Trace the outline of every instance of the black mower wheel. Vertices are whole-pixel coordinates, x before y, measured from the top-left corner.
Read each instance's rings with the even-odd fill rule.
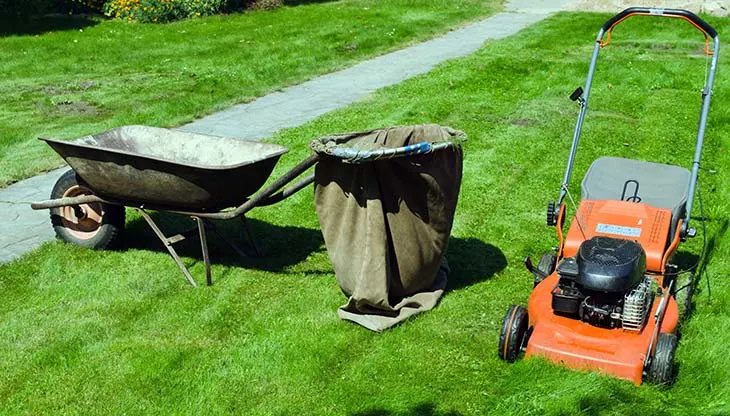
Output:
[[[100,203],[93,203],[55,208],[50,209],[51,222],[57,237],[66,242],[93,249],[106,249],[116,247],[120,239],[125,223],[125,210],[123,206]],[[51,199],[57,199],[67,197],[75,197],[83,195],[93,195],[93,193],[85,183],[79,179],[72,169],[61,176],[54,186],[51,195]]]
[[[545,277],[535,274],[534,283],[534,288],[540,283],[548,276],[552,274],[555,270],[557,261],[557,255],[554,253],[544,253],[541,257],[538,263],[537,268],[538,271],[544,274]]]
[[[517,305],[511,305],[508,309],[504,319],[500,334],[498,350],[499,358],[511,363],[517,359],[522,350],[523,345],[526,343],[526,337],[528,329],[528,316],[527,311],[524,307]]]
[[[660,385],[668,385],[672,383],[674,379],[674,358],[678,342],[677,334],[669,333],[663,333],[659,335],[654,355],[648,367],[647,374],[647,380],[652,383]]]

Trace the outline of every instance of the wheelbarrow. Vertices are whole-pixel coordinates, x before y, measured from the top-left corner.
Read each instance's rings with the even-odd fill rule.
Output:
[[[262,190],[281,155],[289,150],[285,147],[269,143],[204,135],[147,126],[126,126],[71,141],[42,138],[72,167],[55,183],[50,200],[31,203],[33,210],[50,209],[51,221],[58,238],[67,242],[94,249],[112,248],[119,244],[125,221],[125,206],[137,210],[163,244],[191,285],[196,286],[195,280],[172,246],[198,232],[208,286],[212,283],[206,231],[211,229],[243,258],[247,254],[217,231],[211,220],[241,219],[248,238],[255,251],[261,254],[247,224],[245,214],[255,207],[271,205],[280,202],[314,182],[314,173],[291,185],[293,181],[317,163],[322,156],[358,163],[430,152],[454,145],[448,142],[433,144],[425,142],[394,148],[367,150],[343,147],[318,150]],[[148,209],[191,217],[197,224],[196,228],[167,237],[149,214]]]
[[[257,253],[261,254],[246,221],[245,214],[255,207],[269,205],[282,201],[313,182],[313,174],[282,191],[281,190],[317,162],[319,155],[308,157],[258,193],[271,174],[281,155],[289,150],[285,147],[268,143],[204,135],[146,126],[126,126],[71,141],[42,138],[72,167],[56,183],[51,193],[51,199],[31,204],[32,209],[50,209],[52,224],[58,238],[67,242],[94,249],[105,249],[117,246],[125,224],[125,207],[136,209],[161,241],[191,285],[196,286],[195,281],[173,246],[197,231],[203,256],[207,285],[212,283],[206,231],[211,229],[241,256],[247,256],[243,251],[217,231],[211,220],[241,219],[250,242]],[[148,209],[188,216],[197,222],[197,228],[167,237],[149,214]]]

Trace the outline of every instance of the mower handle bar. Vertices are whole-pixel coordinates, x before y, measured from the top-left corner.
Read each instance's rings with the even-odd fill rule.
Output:
[[[562,204],[567,194],[567,188],[570,180],[586,112],[597,61],[600,49],[607,44],[602,42],[604,35],[611,32],[614,27],[622,21],[633,15],[640,15],[674,17],[678,17],[688,21],[706,35],[706,53],[712,56],[705,85],[702,91],[702,101],[697,136],[689,186],[689,195],[686,205],[685,214],[681,232],[682,239],[688,235],[692,207],[699,173],[701,156],[710,104],[719,54],[720,40],[716,30],[706,22],[690,11],[675,9],[656,9],[641,7],[632,7],[624,10],[605,22],[598,32],[584,88],[581,95],[577,100],[580,105],[580,109],[574,132],[567,165],[560,191],[557,204],[558,208]],[[713,41],[714,48],[712,52],[708,51],[709,36]]]
[[[707,36],[714,39],[718,34],[714,27],[692,12],[687,10],[677,9],[649,8],[645,7],[632,7],[626,9],[612,17],[603,24],[602,29],[604,33],[610,31],[621,22],[631,16],[636,15],[642,15],[672,17],[677,17],[688,21]]]

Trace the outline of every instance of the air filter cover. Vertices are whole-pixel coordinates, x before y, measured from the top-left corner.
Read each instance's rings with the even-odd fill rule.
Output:
[[[579,273],[577,283],[589,290],[605,292],[624,292],[640,282],[646,270],[646,255],[641,245],[634,241],[603,236],[598,236],[585,241],[581,244],[577,258]]]

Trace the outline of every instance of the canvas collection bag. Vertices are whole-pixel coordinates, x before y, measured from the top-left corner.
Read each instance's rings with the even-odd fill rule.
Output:
[[[311,148],[324,156],[315,169],[315,206],[327,248],[339,285],[349,299],[338,311],[339,316],[375,331],[381,331],[399,323],[415,314],[432,309],[441,297],[446,286],[448,267],[443,255],[447,247],[461,183],[463,153],[459,143],[465,138],[462,132],[436,125],[420,125],[387,128],[325,137],[312,142]],[[421,146],[419,154],[409,155],[410,149]]]

